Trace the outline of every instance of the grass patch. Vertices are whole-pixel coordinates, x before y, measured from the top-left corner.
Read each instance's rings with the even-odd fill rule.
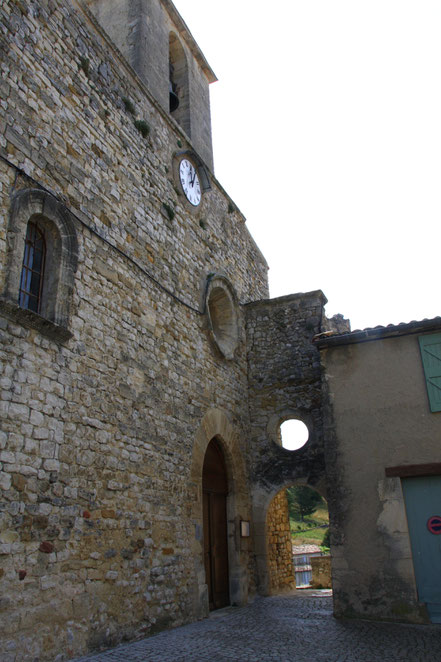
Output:
[[[323,538],[329,525],[329,518],[328,511],[325,505],[320,505],[312,515],[305,517],[303,522],[299,519],[290,518],[290,524],[292,540],[293,545],[315,544],[321,547]]]
[[[83,71],[88,78],[89,75],[90,67],[90,63],[89,58],[85,57],[80,57],[79,66],[79,68],[83,70]]]
[[[316,545],[320,547],[322,545],[322,541],[326,531],[326,528],[321,528],[308,531],[291,531],[292,535],[292,544],[296,546],[301,545]]]
[[[174,221],[173,220],[175,216],[175,212],[171,205],[170,205],[167,203],[163,203],[163,207],[170,221]]]
[[[132,114],[133,115],[135,115],[135,107],[133,103],[130,99],[126,97],[122,97],[122,101],[125,107],[126,111]]]
[[[147,138],[150,132],[150,128],[146,121],[142,120],[134,120],[134,125],[144,138]]]

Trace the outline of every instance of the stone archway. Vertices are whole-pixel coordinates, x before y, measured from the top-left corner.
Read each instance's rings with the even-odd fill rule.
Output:
[[[296,483],[306,484],[313,489],[326,498],[326,485],[325,478],[314,485],[310,485],[305,481],[286,481],[279,485],[275,485],[263,487],[258,487],[253,490],[253,507],[254,545],[256,562],[257,576],[257,589],[260,595],[269,595],[271,591],[270,564],[267,533],[267,517],[270,506],[277,495],[284,489]]]
[[[227,524],[230,603],[238,605],[245,604],[248,597],[249,577],[248,579],[249,553],[248,548],[244,549],[240,537],[240,520],[251,520],[251,507],[244,462],[238,436],[227,415],[223,410],[212,408],[205,414],[197,431],[194,442],[189,488],[190,518],[194,528],[191,551],[194,561],[195,590],[193,604],[194,612],[197,617],[207,616],[209,612],[209,601],[204,562],[203,495],[203,468],[206,451],[210,441],[215,438],[222,450],[228,479],[227,510]]]

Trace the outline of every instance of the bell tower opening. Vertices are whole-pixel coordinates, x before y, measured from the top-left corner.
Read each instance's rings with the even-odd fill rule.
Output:
[[[218,440],[214,437],[210,442],[206,450],[203,468],[203,520],[204,542],[204,559],[206,582],[208,589],[210,611],[230,605],[229,581],[227,514],[228,479],[223,451]]]
[[[191,136],[190,113],[189,87],[187,62],[184,50],[177,36],[174,32],[170,32],[169,39],[169,74],[170,78],[169,83],[169,109],[172,116],[184,130],[190,138]]]

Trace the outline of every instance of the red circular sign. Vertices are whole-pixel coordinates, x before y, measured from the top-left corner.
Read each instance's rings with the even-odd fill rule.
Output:
[[[435,535],[440,535],[441,533],[441,516],[433,516],[428,520],[427,525],[428,531]]]

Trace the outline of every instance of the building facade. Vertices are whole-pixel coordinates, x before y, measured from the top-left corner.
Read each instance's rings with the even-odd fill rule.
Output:
[[[334,437],[328,438],[332,418],[318,346],[312,340],[320,333],[348,329],[340,319],[326,320],[322,291],[269,299],[266,262],[247,229],[245,219],[213,174],[208,86],[216,77],[170,0],[45,0],[37,2],[5,0],[0,7],[0,212],[1,429],[0,434],[0,646],[5,662],[63,660],[200,618],[224,604],[243,604],[257,593],[292,584],[283,489],[296,483],[310,485],[329,500],[336,553],[337,606],[344,604],[339,517],[346,507],[331,482],[340,476]],[[294,417],[307,423],[310,441],[293,453],[281,446],[280,424]]]
[[[329,505],[331,526],[334,607],[336,615],[354,617],[436,623],[441,623],[440,539],[441,471],[440,455],[441,423],[441,319],[428,320],[318,338],[315,342],[320,348],[325,379],[324,422]]]
[[[155,81],[147,80],[119,50],[86,4],[61,0],[38,3],[9,0],[1,5],[1,228],[0,232],[2,373],[1,490],[1,649],[8,660],[54,659],[62,649],[65,658],[207,615],[212,587],[207,585],[204,561],[203,467],[208,442],[217,438],[228,477],[228,496],[223,497],[228,516],[228,600],[243,603],[255,585],[250,538],[240,538],[239,522],[252,520],[246,451],[249,416],[244,303],[267,296],[267,265],[246,228],[245,220],[212,174],[207,85],[214,76],[170,2],[137,3],[156,14],[147,21],[157,31]],[[174,94],[183,96],[184,118],[170,113],[170,64],[177,50],[187,65],[188,86]],[[173,75],[180,79],[177,60]]]

